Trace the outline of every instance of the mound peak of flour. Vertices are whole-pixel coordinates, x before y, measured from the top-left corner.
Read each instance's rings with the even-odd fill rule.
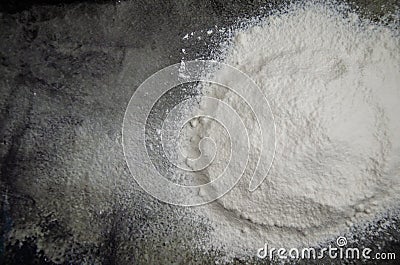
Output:
[[[344,15],[330,6],[310,5],[291,8],[288,12],[269,16],[261,21],[236,31],[230,44],[226,49],[224,62],[237,68],[250,76],[268,98],[276,122],[276,150],[274,162],[266,179],[257,190],[249,193],[248,186],[252,174],[245,174],[236,186],[227,194],[213,203],[195,209],[200,214],[206,216],[214,228],[211,236],[212,246],[223,249],[235,256],[256,254],[256,249],[266,244],[273,247],[290,247],[313,246],[346,232],[350,225],[372,219],[389,207],[396,207],[400,186],[400,103],[400,48],[398,34],[388,26],[381,26],[361,19],[354,13]],[[245,109],[240,97],[227,89],[210,85],[202,88],[203,93],[216,98],[231,105],[251,128],[254,117]],[[196,139],[206,134],[216,141],[227,138],[221,134],[217,123],[199,122],[191,132]],[[224,163],[218,163],[201,173],[212,180],[217,172],[222,172]],[[250,136],[251,147],[256,150],[259,139]],[[249,168],[257,165],[255,158],[250,155]],[[228,157],[228,149],[219,151],[223,157]]]

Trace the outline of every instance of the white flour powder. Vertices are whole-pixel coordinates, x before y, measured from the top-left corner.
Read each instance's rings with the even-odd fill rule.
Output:
[[[248,253],[255,255],[255,250],[267,243],[273,247],[287,247],[312,246],[339,235],[354,223],[370,220],[389,207],[396,206],[400,188],[400,68],[400,50],[399,39],[395,30],[363,21],[355,13],[345,16],[329,7],[318,5],[292,8],[291,11],[267,17],[262,22],[237,31],[231,44],[227,49],[225,62],[236,67],[250,76],[264,92],[268,99],[275,119],[277,147],[274,163],[267,177],[259,188],[252,193],[248,191],[250,176],[245,174],[236,187],[216,202],[197,208],[200,214],[207,216],[213,226],[212,241],[213,247],[222,248],[236,256]],[[255,122],[239,97],[225,89],[209,87],[202,91],[227,103],[237,110],[250,128]],[[195,142],[206,134],[217,141],[227,140],[223,130],[218,129],[219,125],[207,120],[192,123]],[[203,172],[211,179],[223,170],[224,163],[216,163]],[[227,148],[218,151],[221,157],[228,157],[229,144],[220,143]],[[257,139],[250,135],[252,148],[257,150]],[[232,77],[220,75],[222,79],[232,79]],[[254,167],[256,161],[250,161],[250,167]]]

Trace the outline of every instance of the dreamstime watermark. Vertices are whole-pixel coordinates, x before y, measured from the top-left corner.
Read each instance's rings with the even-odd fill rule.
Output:
[[[216,200],[233,188],[242,176],[246,169],[248,169],[249,152],[251,147],[249,143],[249,133],[258,133],[260,141],[257,147],[258,162],[255,167],[250,168],[252,176],[249,186],[249,192],[254,191],[264,180],[271,166],[275,152],[275,124],[268,100],[256,84],[245,74],[232,66],[214,61],[197,60],[169,66],[157,72],[144,81],[135,91],[128,105],[124,116],[122,138],[124,153],[131,174],[141,187],[148,193],[161,201],[176,205],[189,206],[200,205]],[[217,122],[228,132],[230,143],[230,156],[224,171],[217,177],[205,184],[188,186],[175,183],[166,178],[150,158],[146,145],[146,125],[151,111],[158,100],[174,87],[191,82],[204,82],[222,86],[230,90],[243,100],[243,103],[251,109],[256,121],[254,128],[249,128],[235,108],[216,97],[202,96],[200,101],[206,105],[218,106],[218,108],[199,108],[195,111],[179,112],[178,109],[191,109],[197,105],[197,99],[191,99],[182,101],[169,112],[162,127],[169,129],[161,131],[162,146],[165,155],[168,159],[182,174],[200,171],[213,162],[201,153],[200,157],[191,163],[190,167],[178,161],[186,161],[190,159],[179,151],[174,144],[177,136],[172,134],[180,131],[183,126],[194,118],[205,117]],[[203,150],[201,144],[208,141],[215,144],[212,139],[204,138],[199,143],[199,150]],[[173,159],[169,157],[171,153],[179,157]]]
[[[265,259],[274,260],[278,259],[283,260],[291,259],[295,260],[300,259],[322,259],[327,257],[331,259],[362,260],[367,260],[371,259],[378,260],[395,260],[396,258],[395,253],[387,253],[383,252],[373,253],[373,250],[370,248],[362,248],[346,247],[347,243],[347,239],[341,236],[337,238],[335,247],[330,244],[327,248],[318,249],[310,247],[308,248],[292,248],[288,249],[284,248],[270,248],[267,244],[262,248],[257,249],[257,257],[261,259]]]

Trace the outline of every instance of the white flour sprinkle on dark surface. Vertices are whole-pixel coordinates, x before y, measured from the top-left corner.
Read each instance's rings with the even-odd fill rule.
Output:
[[[245,176],[236,187],[216,202],[197,209],[208,217],[215,228],[212,234],[213,245],[224,249],[233,256],[256,255],[255,249],[266,243],[272,247],[303,247],[319,245],[346,232],[353,225],[370,221],[392,208],[398,207],[400,183],[400,122],[398,118],[400,98],[400,49],[398,33],[393,26],[383,26],[360,18],[356,13],[349,11],[345,13],[331,6],[316,4],[306,4],[289,7],[287,12],[275,14],[256,22],[251,22],[234,31],[231,44],[225,49],[224,62],[236,67],[251,77],[268,97],[277,127],[277,147],[274,163],[264,183],[253,194],[248,191],[249,176]],[[208,87],[203,89],[205,93],[228,103],[239,112],[251,123],[256,123],[243,106],[243,99],[225,89]],[[224,131],[218,129],[219,123],[199,124],[192,134],[205,135],[217,140],[225,141]],[[215,165],[206,172],[211,180],[220,170],[223,165]],[[217,71],[216,75],[221,75],[221,79],[235,82],[235,77]],[[227,157],[231,146],[224,141],[221,153]],[[253,149],[258,147],[260,139],[252,139]]]
[[[293,245],[325,241],[344,232],[352,244],[369,246],[375,250],[395,252],[400,256],[399,217],[393,192],[397,187],[396,180],[399,166],[395,164],[396,140],[392,133],[397,125],[392,119],[398,97],[392,96],[390,79],[398,85],[397,76],[389,75],[398,69],[398,28],[392,26],[398,24],[396,1],[356,1],[360,7],[351,15],[337,16],[336,8],[309,5],[281,15],[276,14],[285,9],[284,1],[161,1],[21,1],[0,2],[0,205],[0,264],[209,264],[233,261],[237,264],[256,264],[255,250],[267,242],[279,245],[290,241]],[[264,87],[270,101],[276,108],[274,115],[290,119],[280,120],[281,136],[278,156],[288,155],[288,167],[283,168],[279,162],[256,194],[260,203],[254,207],[241,183],[232,194],[209,206],[193,208],[176,207],[159,202],[144,192],[130,175],[123,157],[121,142],[121,128],[124,111],[133,92],[146,78],[162,68],[184,59],[209,58],[223,53],[223,59],[247,73]],[[277,174],[282,174],[285,181],[294,172],[314,171],[316,160],[320,162],[320,174],[301,175],[311,183],[297,181],[298,187],[276,180]],[[363,170],[368,181],[354,186],[345,171],[350,169],[355,174]],[[335,189],[337,196],[325,191],[329,182],[334,189],[340,185],[328,177],[340,176],[344,189]],[[310,130],[317,120],[324,121],[317,128],[326,129],[326,138],[321,138]],[[331,214],[336,217],[326,231],[317,227]],[[325,96],[319,103],[318,93],[308,94],[302,89],[305,83]],[[307,208],[292,208],[300,203],[298,190],[305,188],[308,192],[301,198]],[[255,37],[254,32],[267,33],[274,36],[276,42]],[[354,131],[350,138],[338,139],[342,129]],[[316,50],[310,40],[313,35],[323,49]],[[259,17],[267,17],[271,11],[270,26],[263,24]],[[256,64],[248,64],[244,60],[253,59],[255,51],[259,53]],[[387,14],[392,14],[384,28],[380,20]],[[307,210],[311,213],[307,225],[301,223]],[[161,110],[172,105],[167,99],[159,105]],[[308,141],[291,144],[300,134]],[[235,98],[223,93],[220,98],[236,102]],[[299,235],[286,241],[278,236],[283,231],[282,236]],[[292,117],[284,111],[285,106],[295,110]],[[316,143],[326,147],[329,141],[338,148],[320,148]],[[285,209],[278,203],[292,198]],[[283,42],[284,35],[278,34],[278,28],[292,41]],[[339,80],[353,92],[347,95]],[[340,113],[346,120],[328,118]],[[299,231],[291,233],[287,228],[289,223]],[[361,106],[364,112],[354,112],[351,107]],[[339,54],[333,47],[333,42],[344,51]],[[363,121],[356,129],[350,125],[355,121]],[[280,197],[274,191],[288,188]],[[300,117],[307,116],[307,124],[302,123]],[[348,153],[348,161],[338,154]],[[318,216],[312,216],[314,208],[320,212]],[[376,24],[360,18],[370,17]],[[263,53],[256,44],[265,45]],[[328,88],[340,88],[330,94]],[[304,148],[308,156],[299,156]],[[289,85],[300,80],[301,86]],[[274,204],[264,202],[270,198],[274,200]],[[259,241],[249,244],[251,237]],[[305,31],[311,33],[302,40]],[[285,80],[280,87],[275,84]],[[366,120],[367,114],[374,118]],[[333,32],[342,27],[342,32]],[[290,127],[297,130],[283,130]],[[240,204],[232,203],[242,199]]]

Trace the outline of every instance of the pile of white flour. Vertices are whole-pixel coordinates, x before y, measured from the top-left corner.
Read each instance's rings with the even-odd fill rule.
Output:
[[[287,12],[266,17],[263,21],[251,24],[244,29],[237,30],[227,51],[224,62],[238,68],[253,79],[269,100],[276,124],[276,150],[274,162],[267,177],[259,188],[253,192],[248,191],[250,176],[246,174],[230,192],[215,202],[195,209],[198,213],[207,217],[213,227],[211,238],[213,247],[224,249],[235,256],[250,254],[255,255],[257,249],[267,244],[272,247],[289,247],[312,246],[340,235],[353,224],[371,220],[388,208],[397,206],[400,192],[400,49],[398,32],[390,27],[375,24],[361,19],[354,13],[343,14],[331,7],[310,4],[306,6],[292,8]],[[204,93],[228,103],[250,124],[255,122],[238,96],[225,89],[204,88]],[[227,137],[216,122],[202,120],[194,123],[193,138],[199,139],[205,134],[217,141]],[[225,164],[218,163],[201,172],[212,180]],[[222,157],[229,157],[228,144],[226,150],[217,150]],[[257,139],[250,139],[252,148],[257,149]]]

